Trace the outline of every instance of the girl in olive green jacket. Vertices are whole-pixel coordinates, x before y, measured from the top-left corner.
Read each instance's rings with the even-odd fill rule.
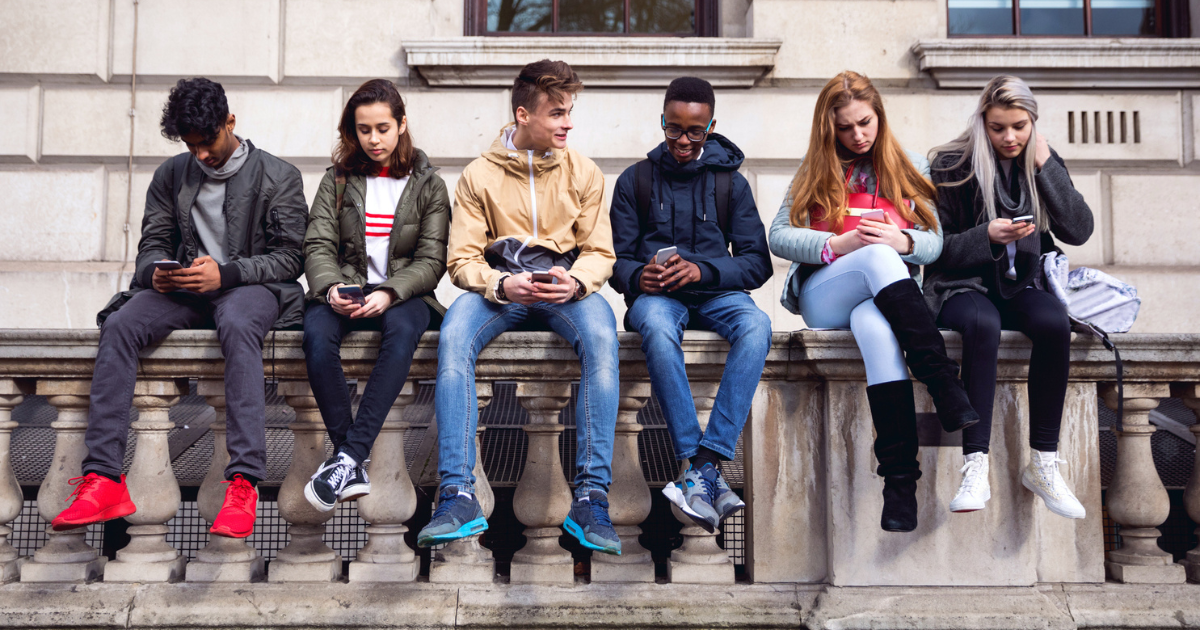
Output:
[[[304,241],[305,267],[309,291],[304,323],[304,348],[310,384],[336,452],[320,467],[305,488],[305,497],[317,510],[331,511],[338,502],[366,495],[371,487],[364,467],[384,420],[405,383],[420,336],[446,312],[432,294],[445,270],[449,219],[449,201],[446,186],[423,152],[413,146],[401,97],[392,82],[378,78],[363,84],[349,99],[339,123],[340,140],[334,154],[335,165],[326,173],[314,200]],[[382,332],[378,356],[355,417],[339,356],[343,336],[356,329]]]

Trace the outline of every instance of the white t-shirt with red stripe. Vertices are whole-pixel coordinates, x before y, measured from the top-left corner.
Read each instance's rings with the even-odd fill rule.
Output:
[[[367,177],[365,209],[366,227],[365,239],[368,258],[368,284],[376,285],[383,282],[387,279],[390,236],[396,211],[409,177],[397,179],[388,176],[388,170],[385,166],[377,177]]]

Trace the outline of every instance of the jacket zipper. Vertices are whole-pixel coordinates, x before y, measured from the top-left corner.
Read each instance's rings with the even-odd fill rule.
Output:
[[[538,238],[538,218],[534,180],[534,167],[533,160],[534,150],[528,150],[529,166],[529,182],[533,229],[533,235],[534,239]]]

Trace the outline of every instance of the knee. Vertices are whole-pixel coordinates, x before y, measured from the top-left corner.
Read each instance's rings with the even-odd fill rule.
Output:
[[[755,308],[746,312],[734,328],[731,344],[746,345],[748,344],[756,348],[761,348],[764,353],[769,349],[772,330],[772,325],[769,317],[759,309]]]
[[[962,334],[973,342],[998,342],[1001,332],[1001,318],[995,308],[975,308],[973,313],[963,321]]]
[[[908,274],[907,267],[897,251],[888,245],[880,244],[872,244],[864,247],[859,250],[864,266],[868,269],[878,274],[901,274],[906,278]]]
[[[266,331],[261,329],[258,324],[253,321],[227,317],[217,322],[216,328],[221,345],[227,351],[232,348],[250,345],[261,348]]]
[[[1069,345],[1070,341],[1070,322],[1066,311],[1042,313],[1035,317],[1030,317],[1025,333],[1034,343],[1042,344]]]

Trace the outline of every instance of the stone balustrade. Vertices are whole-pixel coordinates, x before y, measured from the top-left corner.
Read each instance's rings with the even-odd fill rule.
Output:
[[[1118,339],[1125,362],[1124,425],[1118,434],[1119,456],[1106,504],[1110,517],[1122,527],[1123,547],[1104,553],[1098,430],[1098,401],[1117,407],[1113,356],[1092,339],[1076,338],[1060,447],[1066,476],[1089,513],[1077,522],[1053,516],[1018,481],[1028,457],[1027,340],[1006,332],[1001,346],[992,455],[992,499],[985,511],[951,516],[946,507],[958,486],[961,457],[956,436],[943,434],[931,416],[921,417],[920,527],[910,535],[879,531],[882,480],[875,476],[863,365],[853,338],[843,331],[776,333],[745,432],[746,573],[751,582],[861,586],[1031,586],[1039,583],[1090,584],[1112,581],[1167,584],[1200,579],[1200,550],[1179,565],[1157,547],[1158,527],[1166,518],[1166,495],[1151,458],[1149,414],[1162,398],[1177,397],[1200,415],[1200,335],[1124,335]],[[48,522],[63,506],[83,456],[82,436],[98,332],[67,330],[0,330],[0,578],[7,582],[246,582],[264,579],[263,560],[244,542],[213,538],[190,564],[163,539],[180,497],[166,449],[167,411],[185,390],[184,379],[198,379],[198,391],[215,410],[213,467],[199,492],[200,512],[211,520],[219,503],[224,429],[223,364],[213,331],[179,331],[143,354],[134,404],[140,411],[129,487],[140,510],[128,519],[132,541],[108,562],[84,541],[83,529],[55,533],[31,558],[21,559],[5,541],[21,499],[8,458],[11,410],[29,394],[43,394],[58,411],[54,460],[38,495],[41,517]],[[558,457],[561,426],[557,419],[580,372],[574,350],[550,333],[505,333],[481,352],[477,366],[481,408],[491,399],[491,382],[516,381],[518,402],[529,413],[527,461],[512,506],[527,539],[512,561],[510,584],[573,586],[576,578],[570,554],[557,541],[571,495]],[[295,412],[293,461],[277,499],[292,540],[264,572],[269,582],[331,582],[343,577],[342,559],[322,537],[329,514],[313,511],[301,495],[304,482],[324,457],[323,427],[307,381],[298,332],[270,334],[264,348],[265,372]],[[627,553],[619,558],[592,558],[592,589],[610,582],[654,582],[651,555],[636,541],[653,493],[640,473],[637,414],[651,396],[637,335],[620,334],[622,386],[610,504]],[[417,503],[402,457],[372,458],[373,494],[359,505],[369,540],[345,576],[351,583],[413,582],[420,566],[403,535]],[[668,559],[669,580],[683,584],[732,584],[733,566],[703,529],[684,527],[684,543]],[[729,346],[711,333],[688,332],[683,349],[700,417],[706,420]],[[483,583],[494,568],[488,551],[473,538],[440,551],[433,559],[430,583]],[[376,356],[378,334],[356,333],[347,337],[341,354],[348,379],[366,379]],[[411,383],[396,401],[375,449],[403,453],[403,409],[416,398]],[[436,372],[437,333],[428,333],[416,350],[410,380],[432,379]],[[1185,496],[1189,514],[1200,516],[1199,465]],[[918,387],[918,411],[933,411],[923,388]],[[958,351],[959,337],[946,334],[952,354]],[[492,501],[486,480],[479,491]]]

